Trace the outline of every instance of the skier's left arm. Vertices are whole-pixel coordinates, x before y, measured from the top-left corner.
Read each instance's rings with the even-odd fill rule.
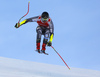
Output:
[[[50,36],[49,41],[47,45],[49,46],[53,45],[52,44],[54,33],[54,26],[52,20],[49,22],[50,32]]]

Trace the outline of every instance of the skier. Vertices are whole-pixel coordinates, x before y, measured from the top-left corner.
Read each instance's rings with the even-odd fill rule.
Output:
[[[45,53],[46,47],[46,45],[49,46],[53,45],[52,44],[52,42],[54,34],[54,26],[52,21],[50,17],[49,16],[48,12],[44,12],[39,16],[38,16],[26,19],[19,23],[16,23],[15,27],[18,28],[22,25],[27,23],[28,22],[37,22],[38,24],[37,28],[36,29],[37,34],[36,45],[36,52],[37,50],[39,54],[40,52],[40,45],[41,39],[41,35],[44,35],[43,44],[42,43],[42,48],[41,52],[44,53]],[[49,38],[49,42],[48,40]]]

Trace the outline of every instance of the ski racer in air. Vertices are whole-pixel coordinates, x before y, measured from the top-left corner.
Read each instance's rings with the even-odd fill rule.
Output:
[[[48,12],[44,12],[39,16],[38,16],[30,18],[24,20],[18,24],[17,22],[15,26],[17,28],[18,28],[24,24],[28,23],[29,22],[37,22],[38,24],[37,28],[36,29],[37,34],[36,45],[36,51],[38,51],[38,53],[42,53],[40,52],[45,53],[46,47],[46,45],[49,46],[53,45],[52,44],[52,42],[54,34],[54,26],[52,20],[49,16]],[[44,35],[43,44],[42,45],[42,49],[40,50],[41,36]],[[49,38],[49,42],[48,40]]]

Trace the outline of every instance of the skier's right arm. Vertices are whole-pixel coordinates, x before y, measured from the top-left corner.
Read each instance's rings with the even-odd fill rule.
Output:
[[[24,20],[19,23],[16,23],[15,27],[18,28],[22,25],[27,23],[30,22],[37,22],[39,16],[34,17],[30,18]]]

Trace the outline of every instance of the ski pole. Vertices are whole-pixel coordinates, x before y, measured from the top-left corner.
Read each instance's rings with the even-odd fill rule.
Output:
[[[70,70],[69,66],[68,66],[64,60],[60,55],[54,48],[55,47],[51,46],[54,50],[59,56],[68,68]]]
[[[19,24],[21,19],[26,16],[29,12],[29,8],[30,0],[28,3],[28,10],[26,14],[20,18],[18,22],[18,26],[21,26]]]

